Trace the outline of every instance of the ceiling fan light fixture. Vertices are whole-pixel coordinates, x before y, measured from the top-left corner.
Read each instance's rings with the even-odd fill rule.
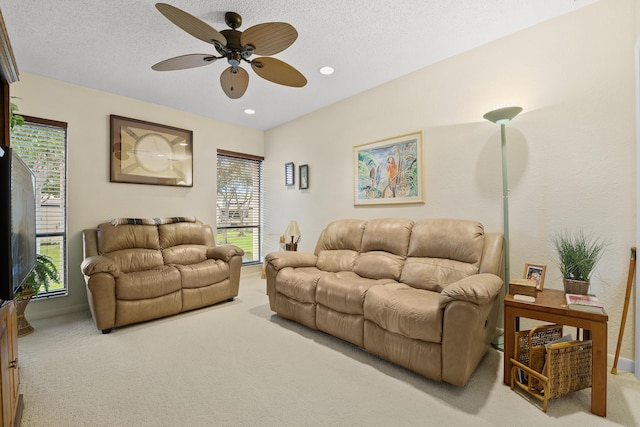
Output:
[[[328,66],[324,66],[319,69],[319,72],[324,75],[330,75],[334,73],[335,71],[333,67]]]
[[[248,115],[253,115],[257,112],[255,110],[247,108],[247,109],[244,110],[244,113]]]

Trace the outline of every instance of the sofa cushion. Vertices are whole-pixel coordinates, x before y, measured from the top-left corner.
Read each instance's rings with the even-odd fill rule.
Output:
[[[116,279],[116,298],[119,300],[135,300],[155,298],[176,292],[181,289],[181,277],[180,273],[176,268],[169,266],[162,266],[156,269],[139,272],[134,272],[122,275]]]
[[[416,288],[440,292],[447,286],[461,279],[478,273],[478,268],[476,265],[448,259],[432,258],[407,258],[403,268],[399,281]]]
[[[339,250],[322,250],[318,253],[316,265],[320,270],[331,272],[348,271],[353,271],[355,261],[358,255],[357,251],[346,249],[341,249]]]
[[[323,230],[318,240],[314,253],[317,255],[323,250],[337,250],[346,249],[354,251],[360,251],[361,247],[362,237],[367,220],[344,219],[332,222]]]
[[[361,252],[376,251],[383,251],[402,256],[406,256],[410,237],[412,232],[413,221],[406,219],[372,219],[367,222],[363,235],[361,248]]]
[[[98,250],[101,255],[120,250],[127,249],[145,249],[160,250],[158,230],[156,226],[152,225],[121,225],[115,226],[109,223],[104,223],[99,225],[97,229],[98,245]]]
[[[363,314],[363,305],[366,292],[374,286],[392,282],[392,280],[386,279],[375,280],[361,277],[352,272],[339,272],[323,276],[318,282],[316,290],[316,302],[341,313],[354,314]]]
[[[416,222],[413,226],[407,256],[412,257],[423,257],[449,259],[479,265],[482,255],[484,240],[484,230],[482,224],[473,221],[448,219],[427,219]]]
[[[402,283],[392,283],[381,286],[372,287],[366,294],[364,304],[364,318],[374,323],[383,329],[406,337],[428,342],[441,342],[442,334],[443,311],[439,307],[439,293],[414,288]]]
[[[207,253],[208,247],[203,245],[187,244],[180,244],[182,245],[173,246],[162,250],[163,259],[165,264],[171,264],[188,265],[201,263],[207,259]]]
[[[331,273],[325,272],[320,270],[315,267],[305,267],[299,268],[285,267],[279,271],[278,280],[275,286],[276,291],[293,300],[304,303],[315,303],[316,299],[316,287],[320,278]]]
[[[164,265],[163,259],[161,251],[139,248],[138,248],[115,251],[104,255],[113,261],[119,267],[121,272],[128,273],[156,269]]]
[[[388,279],[399,280],[404,262],[404,258],[400,256],[387,252],[379,251],[372,251],[362,253],[354,260],[353,271],[360,276],[372,279]]]

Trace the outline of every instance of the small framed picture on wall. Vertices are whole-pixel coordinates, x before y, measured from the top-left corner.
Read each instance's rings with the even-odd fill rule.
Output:
[[[308,189],[309,187],[309,166],[305,164],[306,165],[303,165],[299,166],[299,189]]]
[[[295,182],[294,162],[289,162],[285,164],[285,185],[288,186],[293,186]]]

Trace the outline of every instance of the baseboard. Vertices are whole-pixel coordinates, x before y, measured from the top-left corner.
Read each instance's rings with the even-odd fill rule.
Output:
[[[635,362],[636,361],[620,357],[619,356],[617,367],[617,371],[624,371],[632,373],[635,373]],[[608,353],[608,366],[613,367],[615,356]]]

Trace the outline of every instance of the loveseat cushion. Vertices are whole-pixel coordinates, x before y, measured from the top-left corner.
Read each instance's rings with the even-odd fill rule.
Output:
[[[137,272],[159,268],[164,265],[163,259],[161,251],[141,248],[134,248],[111,252],[104,255],[113,261],[115,265],[119,266],[121,272],[126,273]]]
[[[162,266],[156,269],[120,275],[116,280],[116,298],[119,300],[137,300],[155,298],[176,292],[181,289],[181,277],[180,273],[175,267],[169,266]]]
[[[439,307],[439,293],[415,288],[402,283],[391,283],[370,288],[366,294],[364,302],[364,318],[374,323],[383,329],[412,339],[417,339],[422,341],[439,343],[442,339],[443,310]]]
[[[205,287],[215,283],[219,283],[229,278],[229,264],[220,260],[203,260],[202,262],[186,265],[186,264],[174,266],[179,270],[182,280],[182,288],[196,288]]]
[[[207,246],[191,244],[182,244],[170,247],[169,247],[162,250],[163,259],[165,264],[171,264],[188,265],[201,263],[207,259]]]
[[[160,248],[158,231],[156,225],[119,225],[115,226],[109,223],[104,223],[99,225],[97,229],[98,245],[98,250],[101,255],[125,249],[142,249],[159,250]]]
[[[211,229],[198,221],[195,222],[182,222],[158,225],[159,244],[162,249],[180,245],[186,245],[190,244],[214,246],[214,239]]]
[[[318,304],[323,305],[341,313],[354,314],[363,314],[363,304],[365,300],[365,295],[369,289],[377,285],[393,282],[393,280],[385,279],[375,280],[361,277],[352,272],[339,272],[326,275],[320,278],[317,285],[315,298]]]

